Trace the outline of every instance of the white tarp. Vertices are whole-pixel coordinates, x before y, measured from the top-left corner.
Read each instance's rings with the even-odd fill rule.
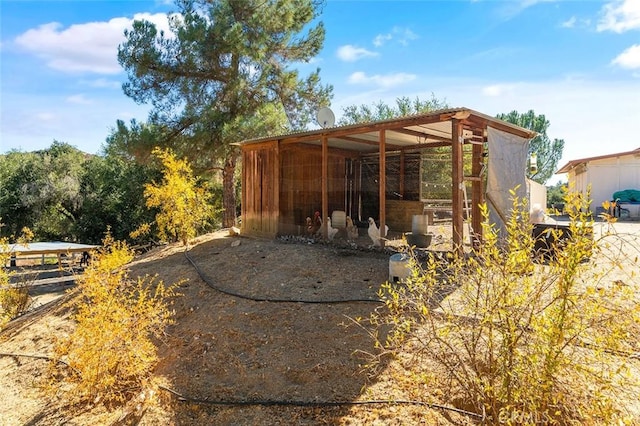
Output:
[[[505,227],[505,222],[510,216],[513,203],[510,191],[514,190],[517,197],[521,200],[528,198],[528,188],[526,180],[526,174],[529,140],[488,126],[488,160],[486,198],[489,210],[489,220],[503,236]]]

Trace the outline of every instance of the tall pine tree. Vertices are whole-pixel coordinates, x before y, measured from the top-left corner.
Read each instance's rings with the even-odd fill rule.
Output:
[[[333,87],[320,85],[319,68],[303,78],[295,67],[310,61],[322,49],[325,33],[323,24],[317,20],[323,3],[317,0],[177,0],[178,12],[169,16],[170,34],[159,32],[154,24],[148,21],[135,21],[131,30],[125,32],[126,41],[118,48],[118,61],[128,73],[128,82],[123,85],[124,93],[139,103],[151,103],[150,123],[163,129],[162,138],[155,145],[170,147],[180,155],[186,155],[196,170],[221,170],[223,182],[223,226],[234,225],[236,206],[234,178],[239,151],[232,143],[248,138],[286,130],[298,130],[306,126],[320,106],[329,104]]]

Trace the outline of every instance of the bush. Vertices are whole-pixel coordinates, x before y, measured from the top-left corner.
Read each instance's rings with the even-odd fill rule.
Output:
[[[79,294],[72,302],[77,309],[75,316],[76,328],[69,336],[58,341],[55,349],[56,357],[69,365],[76,374],[68,377],[72,387],[71,396],[73,401],[89,401],[122,402],[144,387],[157,360],[157,350],[152,338],[159,336],[171,321],[171,313],[168,308],[167,298],[174,295],[173,286],[167,287],[162,283],[148,277],[131,280],[124,266],[133,259],[133,252],[125,243],[115,241],[108,235],[103,242],[103,251],[92,254],[92,262],[78,283]]]
[[[214,212],[208,200],[208,193],[198,183],[193,175],[191,167],[186,160],[177,159],[173,151],[155,148],[152,153],[162,162],[163,170],[163,181],[159,184],[153,183],[145,185],[144,195],[147,207],[160,209],[156,216],[156,224],[158,228],[160,238],[170,241],[180,241],[186,246],[191,239],[197,236],[198,230],[204,228]]]
[[[32,299],[29,293],[29,286],[25,283],[14,285],[10,284],[10,278],[11,272],[5,268],[6,264],[10,257],[8,240],[0,237],[0,329],[9,321],[26,312],[32,306]],[[23,228],[23,234],[18,241],[25,243],[32,235],[31,231],[27,228]]]
[[[0,328],[7,322],[26,312],[32,306],[32,299],[30,295],[28,286],[24,284],[20,285],[12,286],[2,283],[0,286]],[[4,270],[0,272],[0,281],[4,281],[8,275]]]
[[[373,315],[371,321],[380,336],[385,329],[386,338],[379,337],[378,347],[395,355],[410,347],[416,361],[410,366],[424,385],[434,389],[450,403],[483,415],[488,424],[558,424],[631,422],[631,416],[621,409],[625,388],[636,402],[637,377],[630,373],[634,360],[628,355],[639,350],[640,304],[638,282],[614,279],[611,275],[621,264],[615,259],[606,264],[587,260],[598,255],[607,244],[593,239],[593,224],[587,217],[580,197],[567,193],[566,200],[571,215],[570,238],[556,242],[563,247],[553,247],[555,255],[543,265],[533,253],[535,244],[526,206],[516,198],[504,238],[500,238],[495,227],[487,223],[488,212],[484,207],[483,243],[474,255],[464,258],[450,257],[446,263],[432,259],[422,263],[413,257],[413,275],[405,285],[384,284],[381,293],[386,309]],[[437,372],[428,374],[435,362]]]

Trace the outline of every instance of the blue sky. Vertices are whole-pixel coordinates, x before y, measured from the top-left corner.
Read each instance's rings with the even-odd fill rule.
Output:
[[[634,129],[640,121],[640,0],[545,0],[349,1],[328,0],[321,15],[327,31],[323,52],[311,63],[298,66],[302,74],[320,66],[322,82],[334,86],[333,110],[339,119],[344,107],[383,101],[392,105],[399,96],[428,100],[432,95],[454,107],[468,107],[489,115],[532,109],[550,120],[549,136],[566,140],[562,163],[574,159],[631,150],[640,147],[640,137]],[[124,40],[123,31],[135,19],[144,18],[166,26],[166,13],[176,8],[165,1],[56,1],[0,0],[0,80],[0,153],[13,149],[27,151],[49,147],[55,139],[92,153],[98,153],[117,120],[146,119],[148,106],[136,104],[122,93],[121,84],[126,79],[116,60],[117,45]]]

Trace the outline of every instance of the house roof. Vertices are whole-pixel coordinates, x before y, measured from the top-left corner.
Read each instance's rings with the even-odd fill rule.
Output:
[[[630,151],[611,154],[572,160],[559,169],[555,174],[561,174],[566,173],[577,167],[582,164],[586,164],[586,163],[599,160],[624,156],[631,155],[640,155],[640,148]]]
[[[303,143],[321,146],[323,137],[327,137],[328,147],[360,152],[364,154],[379,152],[379,137],[381,129],[385,131],[385,144],[388,151],[434,146],[450,145],[452,138],[452,119],[459,119],[463,129],[463,136],[466,141],[473,142],[486,142],[487,138],[486,127],[492,127],[528,139],[535,137],[537,133],[533,131],[498,119],[467,108],[453,108],[385,120],[334,127],[247,140],[237,143],[240,147],[265,142],[278,141],[283,144],[292,143]]]

